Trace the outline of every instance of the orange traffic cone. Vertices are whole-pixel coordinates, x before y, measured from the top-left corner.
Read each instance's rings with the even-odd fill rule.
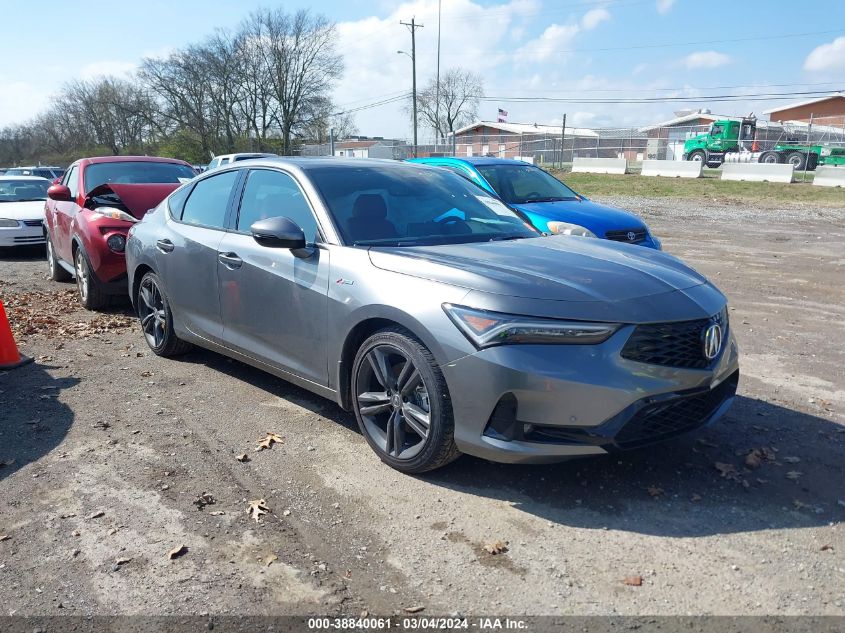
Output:
[[[12,369],[31,362],[32,358],[25,357],[20,354],[15,343],[2,301],[0,301],[0,370]]]

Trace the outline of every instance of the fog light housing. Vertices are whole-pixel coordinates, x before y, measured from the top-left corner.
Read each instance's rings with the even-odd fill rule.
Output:
[[[126,242],[126,238],[121,234],[111,234],[107,239],[107,244],[108,248],[114,252],[119,253],[123,253],[125,250]]]

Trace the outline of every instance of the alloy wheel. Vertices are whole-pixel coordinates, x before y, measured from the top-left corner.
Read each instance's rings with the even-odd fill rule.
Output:
[[[394,458],[404,460],[413,458],[423,449],[429,436],[431,421],[431,412],[429,394],[421,374],[409,357],[395,346],[379,345],[369,351],[359,366],[357,377],[357,406],[367,433],[380,450]]]
[[[141,322],[142,329],[149,345],[153,348],[159,348],[164,344],[167,326],[166,321],[166,313],[162,294],[158,286],[153,279],[147,277],[142,281],[139,291],[138,311]]]
[[[79,248],[76,253],[75,262],[75,272],[78,290],[83,304],[87,301],[90,279],[87,264],[81,248]]]

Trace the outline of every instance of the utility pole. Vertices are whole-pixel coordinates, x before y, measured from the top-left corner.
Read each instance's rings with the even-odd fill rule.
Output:
[[[334,156],[335,152],[334,133],[334,128],[330,128],[329,138],[330,154],[332,156]]]
[[[561,139],[561,156],[560,154],[561,162],[560,166],[563,170],[564,156],[564,144],[566,124],[566,113],[564,113],[562,118]]]
[[[410,23],[400,21],[400,24],[407,26],[410,30],[412,42],[411,60],[412,62],[412,90],[413,130],[413,155],[417,158],[417,148],[418,142],[417,127],[417,101],[416,78],[415,38],[415,30],[418,28],[423,28],[424,25],[415,23],[415,18],[412,17]]]
[[[440,127],[439,113],[440,83],[440,58],[441,36],[441,8],[442,0],[438,0],[438,21],[437,44],[437,58],[436,81],[436,99],[435,114],[436,128],[435,151],[437,151],[437,146],[441,132]]]

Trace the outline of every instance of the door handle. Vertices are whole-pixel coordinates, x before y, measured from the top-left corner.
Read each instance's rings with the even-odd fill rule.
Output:
[[[218,253],[218,257],[219,261],[231,269],[236,269],[241,267],[243,261],[236,253],[230,252],[225,253]]]
[[[160,239],[156,241],[156,246],[162,253],[169,253],[173,251],[175,247],[173,243],[168,239]]]

